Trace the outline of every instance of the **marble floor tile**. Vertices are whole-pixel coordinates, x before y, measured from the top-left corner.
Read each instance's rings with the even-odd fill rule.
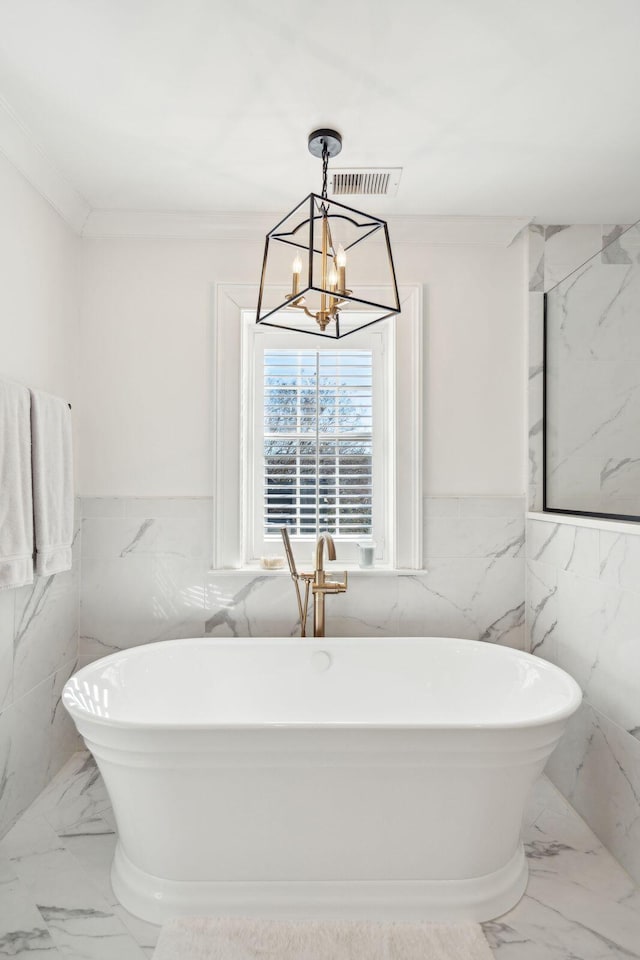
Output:
[[[83,753],[75,755],[0,843],[0,956],[77,960],[139,960],[152,956],[160,928],[133,917],[116,901],[108,878],[115,839],[113,817],[102,782],[90,757]],[[543,776],[537,783],[527,808],[523,831],[531,875],[526,894],[514,910],[483,926],[496,960],[640,960],[640,890],[550,782]]]
[[[61,955],[42,916],[13,870],[9,862],[1,859],[0,864],[0,957],[18,958],[24,960],[40,957],[57,960]]]
[[[536,786],[525,821],[524,836],[530,872],[527,892],[518,905],[506,915],[484,925],[485,933],[498,960],[620,960],[640,957],[640,916],[638,890],[631,879],[549,781],[543,777]]]
[[[112,908],[118,904],[110,884],[110,871],[115,849],[117,837],[113,828],[99,817],[94,817],[86,821],[82,821],[58,832],[58,836],[66,848],[79,862],[95,886]]]
[[[68,827],[91,820],[92,817],[101,816],[104,811],[111,812],[111,806],[103,782],[91,757],[83,752],[76,753],[22,816],[22,820],[45,816],[54,829],[63,831]]]
[[[143,950],[153,952],[159,936],[160,931],[160,927],[132,915],[125,908],[118,904],[114,909],[114,913],[119,917],[124,925]]]
[[[61,956],[74,960],[87,958],[94,960],[141,960],[144,954],[120,919],[115,914],[95,881],[94,870],[86,871],[82,864],[70,851],[43,815],[29,820],[20,820],[0,843],[0,854],[11,866],[41,918]]]

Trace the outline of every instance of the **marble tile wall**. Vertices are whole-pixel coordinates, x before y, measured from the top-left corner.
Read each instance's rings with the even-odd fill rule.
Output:
[[[82,547],[82,590],[80,620],[80,658],[82,663],[137,644],[188,636],[285,636],[297,633],[297,608],[292,585],[287,573],[211,572],[211,500],[199,499],[86,498],[84,504]],[[334,635],[437,635],[470,637],[520,647],[524,646],[524,498],[467,498],[427,498],[425,502],[425,570],[409,575],[377,574],[351,576],[348,593],[327,600],[327,632]]]
[[[585,701],[547,767],[549,776],[581,814],[604,843],[635,879],[640,881],[640,617],[640,536],[614,531],[606,520],[591,527],[532,519],[527,522],[527,649],[565,668],[583,686]],[[599,256],[603,264],[616,264],[619,271],[637,260],[637,251],[629,236],[623,237],[624,225],[531,226],[529,236],[529,510],[542,510],[542,347],[543,293],[607,245]],[[618,332],[612,331],[610,347],[618,349]]]
[[[5,832],[80,745],[73,725],[60,702],[62,687],[77,665],[80,574],[80,502],[77,500],[72,571],[48,577],[37,577],[32,585],[16,589],[0,591],[0,836]]]
[[[549,412],[548,477],[548,503],[554,507],[639,515],[640,439],[637,428],[640,417],[640,333],[637,318],[640,307],[640,230],[633,226],[623,233],[604,227],[602,238],[617,237],[607,248],[581,266],[548,294],[549,335],[548,408]]]
[[[547,774],[636,881],[640,881],[640,535],[607,531],[605,522],[599,530],[531,518],[527,527],[527,622],[530,651],[562,667],[579,682],[586,700],[547,767]]]
[[[554,318],[564,316],[551,340],[553,359],[562,363],[561,379],[553,379],[554,366],[549,371],[549,402],[555,403],[551,426],[562,426],[550,433],[549,503],[557,507],[608,512],[640,513],[637,483],[640,476],[640,449],[635,457],[638,411],[640,403],[640,339],[636,320],[640,294],[640,230],[622,225],[530,225],[529,232],[529,509],[542,510],[542,403],[543,359],[543,295],[570,274],[573,275],[553,293]],[[568,492],[572,504],[566,502]]]

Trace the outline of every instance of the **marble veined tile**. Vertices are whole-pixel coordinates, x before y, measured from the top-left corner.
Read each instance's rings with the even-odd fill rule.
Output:
[[[346,593],[326,596],[327,633],[331,636],[399,636],[398,613],[398,585],[400,580],[405,578],[389,577],[364,576],[351,578]]]
[[[204,635],[205,566],[202,561],[156,556],[83,561],[83,592],[80,613],[80,657],[100,656],[148,642]]]
[[[544,880],[541,885],[536,876],[531,875],[527,894],[516,908],[504,917],[483,926],[490,945],[499,960],[633,960],[639,956],[637,949],[637,916],[633,911],[610,904],[603,905],[598,897],[590,897],[587,891],[575,894],[567,884]],[[596,905],[601,907],[599,914],[593,911]]]
[[[138,518],[134,517],[88,518],[83,519],[82,556],[87,559],[114,559],[119,558],[164,556],[182,559],[199,558],[209,561],[212,555],[212,534],[211,525],[193,517],[168,516],[158,518],[150,517]]]
[[[587,444],[580,450],[557,451],[550,443],[549,461],[555,465],[548,470],[547,480],[547,501],[550,507],[564,509],[570,512],[575,510],[584,511],[601,510],[600,483],[600,469],[599,454]]]
[[[527,651],[554,662],[557,656],[557,629],[558,625],[557,582],[557,570],[554,566],[529,559],[527,566],[526,615],[528,643]]]
[[[603,265],[592,261],[552,292],[549,303],[554,325],[553,356],[573,360],[599,360],[618,361],[639,359],[640,335],[633,321],[634,306],[637,302],[640,285],[640,272],[637,265]]]
[[[48,678],[12,704],[9,709],[11,728],[10,774],[8,790],[9,796],[7,814],[9,823],[19,814],[36,798],[47,782],[51,752],[51,730],[52,678]]]
[[[74,659],[61,666],[50,680],[50,691],[51,695],[50,708],[50,754],[47,774],[48,780],[58,772],[64,763],[77,751],[83,748],[83,744],[72,719],[64,707],[62,701],[62,692],[65,684],[69,678],[78,668],[78,660]]]
[[[634,735],[640,735],[640,697],[638,693],[638,678],[640,674],[640,594],[612,587],[605,590],[602,630],[596,658],[584,683],[584,693],[591,704],[615,723]]]
[[[637,225],[623,224],[604,225],[602,237],[603,247],[601,258],[603,264],[628,264],[639,261],[640,255],[640,231]]]
[[[629,456],[630,449],[626,450],[624,456],[617,455],[607,458],[602,464],[600,474],[600,501],[605,512],[633,515],[637,516],[640,512],[640,498],[638,494],[640,487],[640,456]],[[639,452],[636,448],[635,453]]]
[[[61,956],[43,918],[29,894],[8,861],[1,857],[0,862],[0,957],[35,958],[39,957],[55,960]]]
[[[424,527],[424,554],[426,558],[467,558],[490,557],[496,558],[524,556],[525,542],[523,511],[519,511],[516,517],[466,517],[462,518],[426,517]]]
[[[524,644],[524,560],[517,558],[436,559],[430,560],[428,570],[412,576],[398,578],[398,635],[448,636],[483,640],[522,648]]]
[[[600,581],[578,577],[564,570],[559,570],[557,599],[558,609],[558,620],[555,649],[555,662],[572,676],[583,689],[588,685],[597,666],[600,654],[605,623],[605,608],[606,588]]]
[[[543,407],[543,293],[530,293],[528,300],[529,309],[528,330],[528,409],[527,413],[528,433],[528,500],[529,510],[542,510],[542,474],[543,454],[542,431]]]
[[[542,292],[544,289],[544,255],[545,249],[544,230],[544,226],[540,224],[530,224],[528,231],[529,287],[529,291],[534,292]]]
[[[133,938],[141,947],[151,955],[157,943],[161,928],[157,925],[152,924],[132,915],[119,904],[116,904],[113,909],[115,914],[118,916]]]
[[[530,377],[542,373],[544,358],[544,298],[542,293],[530,293],[528,298],[529,314],[528,339],[528,364]]]
[[[15,590],[0,590],[0,712],[11,702],[12,696],[13,667],[14,604]]]
[[[17,590],[14,648],[14,699],[18,699],[55,671],[58,667],[76,657],[78,646],[78,582],[76,571],[69,571],[52,576],[36,578],[33,585]]]
[[[91,879],[91,875],[85,871],[44,818],[38,818],[16,825],[0,843],[0,854],[8,859],[46,924],[53,940],[63,956],[95,958],[101,960],[138,960],[144,955]]]
[[[299,634],[299,617],[293,582],[287,577],[276,577],[259,575],[247,580],[246,576],[218,576],[213,572],[207,576],[206,586],[204,635],[228,637],[293,636]],[[327,597],[327,606],[332,600],[339,601],[345,596]]]
[[[633,900],[639,891],[633,880],[603,845],[551,782],[545,776],[544,781],[558,796],[547,801],[545,807],[531,825],[525,829],[526,850],[530,861],[535,861],[535,871],[540,876],[557,873],[558,857],[563,857],[560,862],[563,878],[582,886],[593,894],[605,889],[610,900],[633,908]],[[536,787],[535,796],[540,791]]]
[[[63,769],[51,781],[21,818],[22,822],[43,817],[59,832],[66,832],[78,824],[85,824],[95,819],[101,819],[104,812],[110,810],[111,806],[102,780],[92,757],[85,752],[77,752],[67,763]]]
[[[515,908],[501,918],[482,925],[495,955],[504,960],[622,960],[640,956],[640,914],[635,908],[638,891],[632,880],[602,845],[560,794],[543,778],[536,786],[525,818],[524,837],[530,872],[530,878],[525,896]]]
[[[547,769],[551,778],[567,797],[573,806],[588,822],[596,834],[638,883],[640,883],[640,742],[585,701],[579,711],[571,719],[562,741],[550,759]]]
[[[599,530],[600,558],[600,578],[607,583],[640,593],[640,536],[612,533],[605,530]]]
[[[77,823],[58,831],[58,835],[64,846],[78,861],[93,884],[111,907],[115,907],[118,903],[111,887],[110,878],[110,870],[113,859],[117,837],[115,829],[102,818],[94,816],[91,820]]]
[[[50,824],[41,816],[34,816],[27,819],[22,817],[0,841],[0,857],[12,864],[13,869],[17,871],[17,864],[22,861],[37,856],[63,850],[63,844]]]
[[[11,763],[12,729],[12,709],[9,707],[0,713],[0,830],[4,831],[9,825],[15,815],[12,803],[12,767]]]
[[[558,568],[586,577],[598,578],[600,572],[599,563],[599,547],[598,530],[544,521],[527,520],[527,555],[530,560],[552,565]]]
[[[545,230],[544,267],[545,278],[544,289],[548,290],[598,253],[602,246],[601,225],[589,225],[546,225]]]

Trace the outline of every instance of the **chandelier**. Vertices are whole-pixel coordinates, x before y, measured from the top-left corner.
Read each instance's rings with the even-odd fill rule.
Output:
[[[387,224],[377,217],[363,213],[327,197],[328,161],[342,150],[342,137],[334,129],[319,129],[309,135],[308,146],[312,155],[322,159],[322,194],[310,193],[266,235],[266,240],[256,319],[259,324],[338,339],[400,312],[399,299]]]

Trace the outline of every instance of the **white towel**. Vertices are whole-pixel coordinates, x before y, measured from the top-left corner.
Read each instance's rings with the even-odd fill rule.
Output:
[[[35,560],[36,575],[47,576],[70,569],[72,564],[72,551],[74,503],[71,415],[67,403],[59,398],[37,391],[31,391],[31,411]]]
[[[30,398],[28,388],[0,380],[0,588],[18,587],[33,582],[33,512],[31,464]]]

